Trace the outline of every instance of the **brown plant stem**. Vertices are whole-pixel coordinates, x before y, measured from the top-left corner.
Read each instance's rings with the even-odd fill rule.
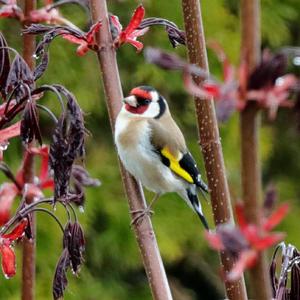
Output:
[[[35,215],[33,212],[31,215],[31,220],[33,239],[31,240],[24,239],[23,243],[22,264],[22,300],[31,300],[35,299],[35,268],[36,246],[36,240],[35,236],[36,230],[36,224]],[[33,55],[35,52],[36,43],[35,40],[35,36],[23,34],[23,57],[24,59],[31,69],[33,69],[35,65]],[[23,179],[25,183],[29,183],[33,182],[34,178],[34,159],[33,155],[28,152],[26,154],[26,158],[23,165]],[[32,10],[36,9],[36,0],[24,0],[24,14],[26,18]],[[32,203],[33,199],[28,197],[27,196],[26,201],[27,205],[28,204]],[[23,26],[27,26],[31,23],[24,22]]]
[[[114,133],[114,126],[116,118],[121,108],[121,101],[123,97],[116,57],[116,52],[113,46],[112,38],[110,33],[107,8],[105,0],[90,0],[93,23],[102,20],[102,26],[97,38],[99,48],[98,57],[106,97],[106,101],[112,130]],[[133,227],[140,250],[151,290],[153,298],[159,300],[171,300],[172,298],[166,275],[151,222],[150,217],[145,217],[140,224],[133,225]],[[146,203],[140,183],[136,182],[129,173],[125,171],[124,167],[120,164],[121,171],[124,188],[128,199],[129,207],[131,211],[138,210],[146,208]]]
[[[249,222],[260,226],[260,214],[261,190],[261,169],[259,159],[259,134],[260,118],[256,104],[248,104],[245,110],[241,113],[240,120],[241,142],[241,165],[243,201],[244,201],[246,216]],[[260,60],[260,0],[254,0],[250,1],[246,0],[241,0],[241,21],[242,35],[241,58],[246,64],[250,73]],[[265,256],[261,254],[255,267],[250,270],[250,278],[254,293],[255,299],[267,300],[271,299],[271,287]]]
[[[195,97],[195,103],[201,147],[205,163],[205,167],[209,186],[211,190],[211,200],[215,224],[217,225],[226,222],[233,223],[232,211],[228,186],[226,178],[226,173],[219,133],[214,106],[212,99],[202,99]],[[205,70],[209,71],[205,43],[205,39],[203,29],[201,11],[199,0],[182,0],[182,4],[186,34],[187,42],[188,54],[190,62],[197,65]],[[225,280],[225,285],[227,297],[232,300],[243,299],[247,299],[246,289],[243,277],[235,282],[230,282]],[[234,262],[228,254],[220,252],[221,262],[226,274],[233,266]],[[202,79],[198,77],[193,78],[197,84],[200,84]]]

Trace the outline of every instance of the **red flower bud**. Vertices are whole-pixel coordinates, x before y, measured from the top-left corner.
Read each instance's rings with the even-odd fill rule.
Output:
[[[11,246],[6,244],[5,245],[5,241],[4,244],[0,245],[0,253],[2,257],[2,270],[4,274],[4,275],[7,279],[13,277],[16,273],[16,267],[15,254]]]

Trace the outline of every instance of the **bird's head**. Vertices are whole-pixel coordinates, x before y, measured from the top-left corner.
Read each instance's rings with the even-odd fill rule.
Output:
[[[123,101],[125,111],[135,117],[148,118],[152,118],[157,119],[161,117],[165,112],[167,108],[167,104],[165,99],[153,88],[149,86],[140,86],[132,89],[128,97],[124,98]]]

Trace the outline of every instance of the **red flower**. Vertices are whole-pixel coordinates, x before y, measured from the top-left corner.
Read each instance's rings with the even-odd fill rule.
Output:
[[[288,100],[290,94],[290,90],[297,85],[297,80],[295,76],[290,74],[285,75],[277,78],[277,79],[273,85],[264,87],[259,90],[251,90],[247,92],[247,100],[257,101],[260,107],[268,109],[268,114],[270,119],[273,120],[276,118],[277,112],[279,107],[286,107],[291,108],[294,104]]]
[[[57,8],[53,7],[52,8],[53,4],[52,1],[47,1],[50,2],[43,7],[39,9],[33,10],[29,13],[28,21],[29,19],[30,23],[43,23],[55,25],[67,25],[67,26],[76,30],[80,30],[77,26],[67,19],[62,16]]]
[[[265,50],[263,53],[263,59],[250,74],[246,64],[243,61],[237,69],[230,62],[224,51],[219,44],[213,42],[208,45],[213,49],[222,65],[223,73],[223,81],[221,82],[208,74],[205,70],[184,61],[178,57],[161,51],[157,49],[149,48],[145,51],[145,56],[148,61],[158,65],[162,68],[172,70],[183,70],[184,79],[184,84],[187,91],[194,96],[204,99],[209,99],[214,98],[216,101],[216,111],[219,121],[226,121],[234,111],[242,111],[250,101],[255,101],[259,107],[268,110],[269,118],[273,119],[275,118],[279,107],[293,107],[294,103],[289,98],[291,92],[297,91],[297,87],[299,80],[294,75],[287,73],[287,55],[283,53],[271,54]],[[203,79],[200,85],[195,83],[193,76]],[[143,20],[143,24],[140,28],[150,23]]]
[[[13,137],[19,136],[20,134],[20,122],[18,122],[6,128],[0,130],[0,143],[6,142],[9,139]]]
[[[110,18],[112,24],[117,32],[117,36],[115,39],[114,44],[117,48],[121,46],[122,44],[127,43],[128,43],[134,46],[137,50],[137,51],[141,51],[143,47],[143,45],[141,42],[137,41],[137,37],[144,35],[147,32],[148,28],[140,29],[138,29],[138,28],[142,21],[145,15],[145,11],[144,7],[141,5],[137,7],[137,8],[134,12],[132,17],[127,27],[123,30],[122,31],[122,26],[119,21],[118,17],[113,15]]]
[[[76,52],[80,56],[85,55],[89,49],[94,50],[98,50],[98,46],[95,39],[95,35],[100,29],[102,22],[100,21],[91,26],[88,32],[84,32],[71,23],[65,19],[60,19],[58,23],[63,23],[68,26],[59,25],[53,26],[49,26],[41,24],[33,24],[23,30],[23,33],[28,34],[43,34],[44,36],[42,40],[39,44],[38,49],[36,49],[36,55],[39,56],[45,51],[49,51],[47,49],[52,40],[57,37],[61,36],[72,43],[79,45]]]
[[[187,71],[184,77],[184,83],[187,90],[192,94],[198,97],[205,98],[209,98],[214,97],[217,102],[217,111],[218,119],[225,120],[233,111],[238,110],[242,110],[245,106],[243,102],[240,102],[238,95],[238,84],[235,77],[236,73],[236,69],[230,62],[226,54],[221,46],[216,42],[210,42],[209,46],[216,54],[218,58],[222,65],[223,77],[223,82],[219,82],[214,78],[205,78],[200,86],[195,83],[191,75]],[[244,70],[240,68],[239,73]]]
[[[16,262],[14,250],[13,251],[12,244],[15,240],[16,241],[22,237],[28,224],[28,220],[26,219],[22,219],[14,229],[8,234],[4,234],[0,236],[0,252],[2,259],[2,269],[3,273],[6,278],[10,278],[14,276],[16,273]]]
[[[4,103],[0,105],[0,120],[5,116],[5,112],[7,104],[5,101]],[[9,111],[16,103],[15,99],[11,99],[9,105],[7,109]]]
[[[30,153],[41,156],[41,162],[39,175],[37,184],[40,189],[44,189],[49,188],[53,189],[54,187],[54,183],[53,178],[49,177],[48,167],[49,163],[49,147],[44,145],[45,146],[39,147],[41,148],[34,147],[30,148],[29,151]]]
[[[9,139],[20,135],[20,126],[21,122],[20,121],[6,128],[0,130],[0,162],[3,158],[3,151],[7,149]]]
[[[22,10],[18,7],[16,1],[14,0],[8,0],[0,9],[0,18],[15,18],[21,21],[23,21],[24,17]]]
[[[47,146],[43,146],[39,148],[34,147],[27,150],[24,156],[22,165],[16,176],[16,183],[4,183],[0,188],[0,225],[4,224],[9,220],[11,207],[16,196],[23,194],[24,196],[32,198],[40,198],[44,196],[42,190],[49,188],[54,189],[54,183],[53,179],[49,175],[48,169],[49,153],[49,149]],[[23,177],[23,167],[30,155],[37,155],[41,156],[41,161],[40,170],[39,174],[34,183],[29,184],[24,182]]]
[[[17,181],[22,187],[26,186],[23,180],[23,167],[28,159],[33,155],[37,155],[41,156],[41,162],[39,174],[35,180],[35,184],[27,184],[25,193],[29,196],[33,196],[39,198],[43,196],[42,189],[51,188],[53,189],[54,185],[54,181],[49,175],[48,168],[49,154],[49,150],[48,146],[43,145],[43,146],[38,148],[34,147],[29,148],[25,153],[21,167],[16,176]]]
[[[31,11],[29,15],[29,20],[33,23],[39,23],[56,24],[60,24],[64,22],[60,22],[62,18],[58,10],[54,8],[50,9],[50,5],[49,5],[42,8],[34,10]]]
[[[72,34],[63,34],[62,37],[72,43],[77,44],[79,45],[76,51],[76,53],[80,56],[82,56],[86,54],[89,49],[95,49],[97,48],[97,44],[95,40],[95,35],[100,29],[102,25],[101,21],[98,22],[91,26],[90,30],[86,33],[85,34],[81,34],[81,36],[76,36]]]
[[[18,194],[19,194],[19,190],[14,183],[4,183],[0,188],[0,225],[4,224],[9,220],[10,216],[10,210],[13,203],[13,201]]]
[[[246,268],[252,268],[255,264],[259,253],[268,248],[281,241],[284,237],[284,233],[272,233],[270,232],[274,227],[280,223],[287,213],[289,208],[287,204],[283,204],[272,214],[267,218],[263,219],[261,228],[259,228],[255,225],[247,223],[244,213],[244,207],[240,202],[236,206],[236,212],[238,227],[235,227],[229,224],[219,225],[215,233],[210,232],[206,232],[206,237],[211,247],[217,250],[227,251],[230,255],[236,259],[236,262],[232,270],[226,275],[226,279],[234,281],[238,279]]]

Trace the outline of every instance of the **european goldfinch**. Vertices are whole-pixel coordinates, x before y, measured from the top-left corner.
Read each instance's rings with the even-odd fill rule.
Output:
[[[206,229],[208,229],[208,225],[197,197],[197,187],[202,192],[208,192],[208,187],[202,180],[195,161],[187,148],[183,134],[171,116],[166,100],[153,88],[148,86],[140,86],[131,90],[130,95],[123,100],[123,105],[121,110],[117,117],[115,127],[115,141],[120,159],[127,170],[148,189],[156,193],[156,197],[148,207],[148,211],[154,201],[162,194],[170,192],[177,192],[197,214]]]

